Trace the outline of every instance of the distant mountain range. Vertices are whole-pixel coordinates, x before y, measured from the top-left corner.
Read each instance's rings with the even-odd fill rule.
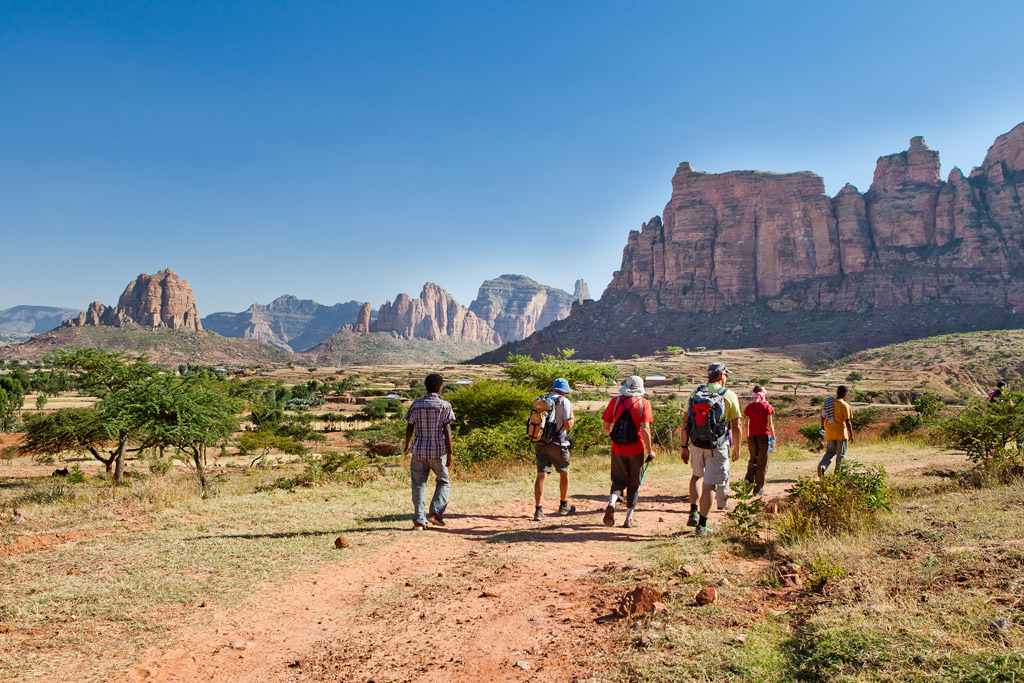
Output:
[[[0,310],[0,333],[24,334],[31,335],[38,334],[60,326],[64,320],[76,317],[82,309],[61,308],[46,306],[19,305],[5,310]]]

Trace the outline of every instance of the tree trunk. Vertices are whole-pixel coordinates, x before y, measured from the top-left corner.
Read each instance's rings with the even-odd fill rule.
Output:
[[[125,430],[121,430],[119,434],[118,448],[115,458],[115,466],[113,478],[113,482],[118,485],[122,482],[124,470],[124,459],[127,448],[127,434]]]
[[[207,480],[206,480],[203,459],[198,448],[193,451],[193,458],[202,493],[205,495],[207,488]]]

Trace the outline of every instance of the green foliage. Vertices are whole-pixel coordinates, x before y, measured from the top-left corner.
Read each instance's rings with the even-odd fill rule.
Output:
[[[573,453],[590,453],[609,448],[610,440],[603,430],[603,422],[601,416],[597,414],[583,414],[577,416],[570,434]],[[516,428],[525,434],[524,424],[516,423]]]
[[[12,375],[0,376],[0,432],[14,431],[15,427],[19,423],[18,414],[24,404],[25,386],[12,372]]]
[[[797,432],[808,440],[809,444],[813,449],[821,446],[824,438],[822,434],[820,433],[821,427],[819,422],[802,425]]]
[[[865,466],[847,459],[836,474],[826,476],[818,480],[810,477],[800,478],[792,488],[787,498],[788,504],[778,526],[779,535],[782,540],[792,542],[816,532],[832,534],[850,532],[874,522],[878,513],[891,511],[891,495],[887,484],[888,476],[883,466]]]
[[[567,379],[571,387],[575,388],[577,384],[586,384],[596,386],[614,383],[617,377],[617,371],[614,365],[596,363],[587,361],[574,361],[569,359],[575,352],[571,349],[565,349],[556,354],[543,354],[539,362],[526,355],[509,354],[503,372],[510,378],[519,382],[531,384],[541,390],[546,390],[551,387],[554,380],[561,377]]]
[[[750,382],[754,384],[759,384],[766,388],[771,384],[773,378],[767,377],[750,377]]]
[[[761,519],[763,511],[763,502],[761,498],[754,496],[753,492],[755,487],[754,483],[742,480],[731,483],[732,494],[731,498],[735,501],[735,508],[727,514],[736,523],[737,531],[742,538],[749,541],[757,540],[761,527],[762,529]]]
[[[264,459],[272,451],[293,455],[301,455],[310,450],[294,437],[281,435],[270,431],[248,431],[240,435],[237,440],[240,455],[255,455],[250,463],[250,467],[254,466]]]
[[[863,380],[864,376],[861,372],[857,371],[851,371],[845,378],[846,381],[852,383]]]
[[[531,444],[525,437],[525,427],[512,422],[506,422],[494,426],[478,428],[466,434],[458,436],[453,444],[454,458],[464,464],[474,464],[497,460],[526,459],[532,451]]]
[[[535,386],[517,382],[483,379],[468,385],[463,385],[444,397],[451,402],[456,421],[455,425],[461,433],[466,433],[474,429],[485,427],[493,427],[503,422],[514,421],[522,427],[530,412],[532,403],[541,393]]]
[[[1024,391],[1004,392],[1002,397],[994,401],[983,399],[972,400],[963,410],[943,423],[942,432],[950,446],[965,452],[973,463],[989,467],[1012,469],[1021,465],[1024,459],[1019,444],[1024,443]]]
[[[681,425],[687,409],[686,401],[671,400],[667,403],[653,407],[653,422],[651,426],[652,438],[655,446],[659,447],[669,453],[677,454],[682,446]]]
[[[876,678],[871,674],[893,659],[889,637],[879,629],[870,631],[843,627],[811,628],[801,632],[795,645],[794,660],[797,664],[794,679],[801,681],[826,681],[871,680]]]
[[[69,483],[76,484],[83,483],[86,479],[86,475],[77,464],[70,468],[67,476],[67,480]]]
[[[381,397],[375,399],[363,407],[359,414],[364,419],[373,420],[382,419],[389,415],[394,415],[400,418],[404,413],[404,407],[401,400],[397,399],[390,399]]]
[[[306,471],[302,480],[317,483],[349,475],[363,468],[366,463],[353,453],[339,453],[332,451],[326,451],[321,454],[310,456],[305,459]]]
[[[877,422],[884,415],[886,411],[880,407],[873,406],[855,410],[851,417],[851,423],[855,429],[861,429],[869,427]]]
[[[939,396],[931,392],[927,392],[914,401],[915,414],[909,415],[902,415],[891,422],[883,433],[883,436],[888,438],[900,436],[907,436],[911,435],[923,427],[935,423],[938,419],[940,411],[945,405]]]
[[[316,395],[310,395],[303,398],[297,398],[293,397],[283,404],[283,409],[287,411],[302,412],[308,411],[314,407],[322,405],[326,402],[322,396]]]
[[[822,592],[828,582],[838,580],[846,577],[848,573],[838,560],[827,554],[819,552],[815,557],[807,562],[808,583],[811,589],[816,592]]]
[[[678,355],[683,353],[684,349],[679,346],[667,346],[660,352],[670,355]]]
[[[36,410],[41,410],[45,407],[48,402],[46,395],[40,394],[37,398],[35,402],[35,406]]]
[[[88,408],[63,408],[52,412],[28,416],[24,428],[25,432],[21,441],[21,451],[32,456],[52,456],[64,453],[90,453],[98,460],[104,464],[109,474],[117,453],[105,451],[104,446],[110,440],[110,436],[103,423],[103,417],[96,407]]]

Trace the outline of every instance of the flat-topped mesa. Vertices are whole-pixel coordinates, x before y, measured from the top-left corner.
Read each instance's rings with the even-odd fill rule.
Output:
[[[428,282],[424,286],[418,299],[414,299],[403,293],[398,295],[393,303],[389,301],[380,307],[377,318],[370,327],[371,331],[391,332],[405,338],[416,338],[435,340],[445,337],[460,341],[469,341],[488,344],[498,344],[500,340],[497,334],[489,324],[458,303],[448,292],[434,283]]]
[[[1024,283],[1009,280],[1005,273],[1024,264],[1024,127],[1024,123],[996,139],[982,165],[967,178],[955,168],[945,183],[940,178],[940,156],[919,137],[911,138],[908,150],[878,158],[872,186],[863,194],[849,184],[830,200],[820,177],[809,172],[781,173],[739,171],[717,174],[696,172],[688,161],[679,165],[672,180],[672,195],[663,212],[629,234],[620,269],[614,274],[605,294],[628,293],[642,297],[645,311],[714,312],[735,305],[762,300],[776,310],[808,309],[849,310],[940,302],[1024,306]],[[980,287],[980,275],[992,280]]]
[[[501,343],[523,339],[553,322],[569,315],[573,297],[563,290],[540,284],[528,277],[522,275],[504,274],[497,278],[484,281],[480,287],[476,298],[468,307],[477,317],[491,325],[499,337]]]
[[[193,292],[186,281],[182,280],[168,267],[153,275],[141,274],[127,285],[116,307],[107,307],[97,301],[93,302],[86,311],[77,317],[64,322],[64,326],[100,325],[118,327],[125,327],[135,324],[145,327],[203,331]]]

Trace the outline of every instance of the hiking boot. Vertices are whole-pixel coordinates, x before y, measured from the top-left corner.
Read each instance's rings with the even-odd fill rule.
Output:
[[[634,528],[639,526],[639,522],[631,518],[626,520],[625,520],[623,524],[623,528]]]
[[[699,512],[696,510],[692,510],[689,514],[686,526],[691,527],[697,527],[699,522]]]
[[[428,522],[434,525],[443,527],[447,525],[439,514],[435,513],[431,513],[428,517]]]
[[[614,517],[615,509],[614,505],[609,504],[606,508],[603,519],[603,522],[606,527],[613,527],[615,523]]]
[[[715,533],[715,529],[707,526],[697,526],[695,530],[696,535],[701,536],[711,535]]]
[[[568,505],[568,503],[563,503],[559,506],[558,513],[561,516],[567,516],[575,513],[577,507]]]
[[[421,531],[426,529],[425,525],[418,522],[414,522],[413,530],[416,531]]]
[[[547,518],[546,514],[539,508],[537,508],[533,516],[534,521],[541,521]]]
[[[819,478],[819,479],[823,478],[826,472],[826,468],[819,464],[817,467],[817,474]]]

